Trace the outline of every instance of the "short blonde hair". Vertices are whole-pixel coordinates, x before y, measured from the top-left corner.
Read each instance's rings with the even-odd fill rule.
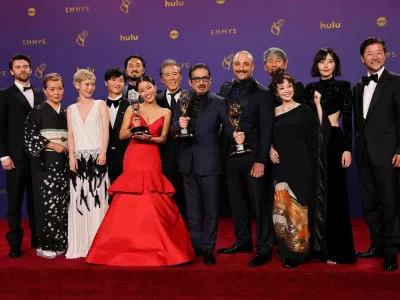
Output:
[[[51,73],[46,75],[43,81],[43,86],[45,90],[47,87],[47,83],[50,81],[59,81],[61,82],[63,87],[64,87],[64,83],[62,77],[57,73]]]
[[[85,69],[80,69],[74,74],[73,78],[73,82],[74,84],[79,83],[86,80],[91,80],[96,81],[96,79],[95,75],[91,72]]]

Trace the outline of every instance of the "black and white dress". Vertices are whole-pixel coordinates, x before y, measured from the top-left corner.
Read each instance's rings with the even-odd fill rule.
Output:
[[[70,203],[68,213],[68,249],[66,255],[67,258],[71,258],[86,257],[93,240],[108,208],[108,196],[107,191],[109,184],[107,169],[106,165],[101,166],[96,164],[97,158],[101,150],[103,133],[102,130],[102,120],[100,108],[100,100],[96,100],[93,105],[85,121],[81,117],[76,103],[71,106],[71,111],[72,129],[74,140],[75,154],[78,164],[77,174],[71,174],[70,187]]]
[[[61,251],[65,251],[67,247],[67,221],[69,197],[69,189],[67,169],[67,153],[58,153],[45,147],[51,142],[57,143],[67,147],[67,126],[66,111],[60,106],[58,112],[45,101],[33,108],[25,123],[25,134],[24,139],[26,148],[34,161],[33,175],[35,196],[35,209],[38,237],[38,247],[44,250]]]

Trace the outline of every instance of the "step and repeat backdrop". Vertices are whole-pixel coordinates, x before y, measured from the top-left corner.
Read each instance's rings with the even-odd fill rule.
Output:
[[[66,106],[75,102],[77,94],[72,84],[73,75],[77,69],[84,68],[94,72],[97,77],[95,99],[103,99],[108,95],[104,83],[104,73],[108,68],[123,67],[125,58],[133,53],[143,56],[146,62],[146,73],[154,77],[160,88],[159,66],[164,59],[172,58],[181,64],[184,74],[183,87],[188,88],[188,71],[191,65],[200,62],[206,63],[212,70],[212,91],[217,92],[222,83],[232,79],[232,58],[238,50],[248,50],[254,55],[256,66],[254,75],[262,84],[269,85],[269,77],[263,67],[263,52],[270,47],[278,47],[285,50],[289,59],[288,71],[305,84],[311,81],[310,70],[314,54],[322,47],[332,47],[340,57],[342,64],[343,78],[355,83],[367,72],[360,60],[359,47],[364,38],[376,35],[387,42],[386,67],[395,72],[400,72],[400,42],[398,30],[400,26],[400,0],[352,0],[325,1],[321,0],[288,0],[284,1],[256,0],[33,0],[18,0],[2,2],[0,12],[0,88],[4,88],[14,83],[8,69],[8,62],[14,53],[27,53],[32,59],[32,86],[41,87],[44,76],[52,71],[61,74],[65,82],[65,96],[62,103]],[[354,164],[348,173],[351,216],[360,217],[361,212],[356,173]],[[7,207],[7,193],[4,170],[0,174],[0,218],[5,218]]]

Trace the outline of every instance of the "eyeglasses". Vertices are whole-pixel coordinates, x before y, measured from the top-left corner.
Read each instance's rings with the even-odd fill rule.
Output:
[[[204,76],[205,77],[194,77],[190,79],[196,83],[199,83],[201,80],[206,83],[209,82],[210,78],[208,75],[208,77]]]

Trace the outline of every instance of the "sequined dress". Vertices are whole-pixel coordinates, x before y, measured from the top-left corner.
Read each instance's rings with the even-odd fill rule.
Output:
[[[107,170],[107,165],[100,166],[95,163],[101,149],[102,139],[102,121],[100,109],[100,100],[96,100],[84,122],[78,110],[77,104],[71,105],[71,114],[72,128],[74,140],[75,154],[78,164],[77,174],[73,173],[70,182],[70,203],[68,213],[68,249],[66,255],[67,258],[71,258],[86,257],[95,235],[108,208],[108,195],[107,190],[109,186],[109,182]]]
[[[321,93],[321,105],[324,111],[328,116],[336,113],[340,110],[342,127],[331,126],[331,134],[327,146],[327,202],[325,214],[326,215],[324,239],[324,250],[319,254],[323,260],[332,260],[338,263],[352,263],[356,260],[350,217],[348,201],[347,176],[346,169],[342,167],[342,155],[344,151],[352,152],[352,95],[350,82],[331,78],[326,80],[322,80],[308,84],[305,89],[305,100],[307,104],[313,105],[314,91]]]

